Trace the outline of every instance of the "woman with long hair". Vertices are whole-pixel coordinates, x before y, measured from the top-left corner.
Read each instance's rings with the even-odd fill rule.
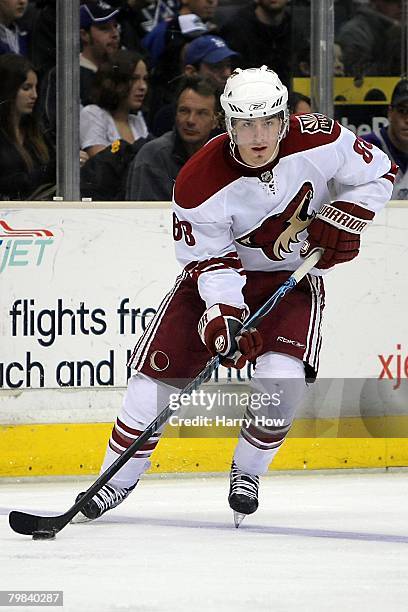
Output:
[[[5,54],[0,57],[0,200],[31,200],[49,197],[55,193],[55,157],[50,145],[46,141],[35,113],[37,97],[37,77],[34,67],[25,57],[14,54]]]
[[[91,157],[117,140],[121,139],[131,144],[140,138],[148,136],[148,130],[141,110],[148,88],[148,76],[146,64],[141,54],[125,50],[120,50],[101,66],[96,75],[93,98],[94,104],[86,106],[81,110],[80,131],[81,149],[86,151]]]

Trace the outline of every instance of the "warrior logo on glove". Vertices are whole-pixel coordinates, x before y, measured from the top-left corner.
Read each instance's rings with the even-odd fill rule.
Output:
[[[252,248],[260,248],[269,259],[276,261],[280,261],[284,259],[286,255],[292,253],[291,245],[300,242],[300,235],[308,226],[315,216],[315,212],[308,213],[309,207],[314,195],[313,185],[309,182],[305,182],[298,192],[283,212],[266,218],[259,226],[237,240],[241,245]]]

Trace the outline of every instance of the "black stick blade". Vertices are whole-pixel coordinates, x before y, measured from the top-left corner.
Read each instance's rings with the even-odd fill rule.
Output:
[[[67,521],[65,515],[48,517],[42,517],[18,511],[12,511],[9,515],[9,523],[11,528],[17,533],[25,535],[32,535],[35,531],[52,530],[56,533],[62,529],[69,521]]]

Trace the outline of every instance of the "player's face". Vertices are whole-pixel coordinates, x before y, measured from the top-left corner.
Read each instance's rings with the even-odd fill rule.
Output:
[[[277,150],[278,139],[282,122],[280,117],[275,116],[250,119],[232,119],[232,129],[234,142],[238,145],[239,152],[242,159],[246,164],[256,167],[260,166],[268,162]]]
[[[388,114],[389,124],[389,130],[391,138],[397,147],[403,151],[408,151],[408,102],[395,107],[391,107]]]
[[[178,100],[176,115],[176,126],[181,139],[186,143],[192,145],[200,145],[205,143],[209,138],[211,131],[216,127],[215,104],[215,96],[203,96],[190,89],[186,89],[181,94]]]
[[[0,0],[0,16],[3,22],[7,25],[11,23],[15,20],[22,17],[27,7],[28,0]]]
[[[15,102],[15,110],[18,117],[32,113],[37,99],[37,76],[31,69],[27,74],[25,81],[18,90]]]
[[[148,87],[148,74],[146,65],[143,61],[139,61],[135,68],[127,101],[128,109],[134,111],[139,110],[143,104]]]

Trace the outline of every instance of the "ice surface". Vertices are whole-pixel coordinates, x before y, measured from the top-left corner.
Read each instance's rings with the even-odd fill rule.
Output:
[[[77,492],[89,486],[88,482],[28,482],[0,484],[0,590],[64,590],[64,608],[51,608],[72,612],[185,612],[263,611],[340,612],[408,611],[408,473],[404,472],[345,472],[329,474],[313,473],[271,475],[262,480],[259,511],[246,519],[238,530],[233,527],[232,511],[227,506],[227,477],[145,479],[123,504],[94,523],[69,525],[52,541],[34,541],[9,530],[7,515],[11,509],[47,514],[65,512],[72,504]],[[0,609],[31,610],[40,608],[20,607]]]

